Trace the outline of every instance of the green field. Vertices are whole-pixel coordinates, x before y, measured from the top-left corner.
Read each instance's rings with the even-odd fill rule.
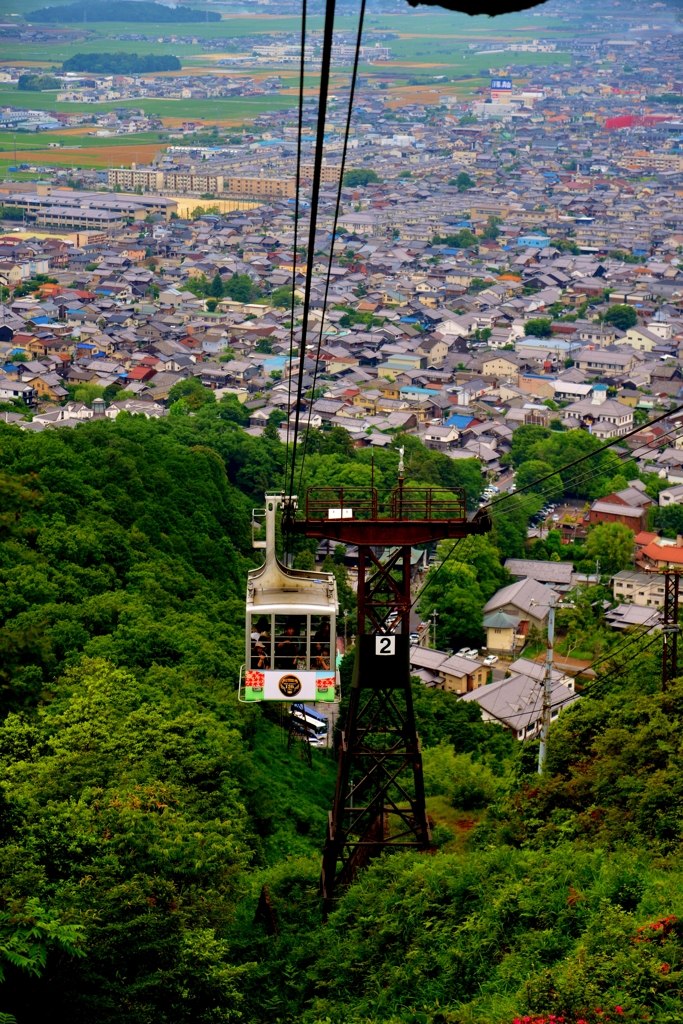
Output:
[[[120,99],[97,104],[87,103],[55,103],[55,92],[32,93],[21,92],[14,87],[0,88],[0,106],[12,106],[30,109],[62,112],[95,114],[116,108],[141,109],[148,114],[172,117],[204,118],[210,120],[214,118],[239,120],[252,118],[268,110],[287,108],[296,105],[296,96],[270,96],[211,98],[207,100],[139,98]]]
[[[367,30],[404,34],[404,38],[390,40],[394,60],[386,65],[364,65],[360,69],[364,76],[389,79],[414,75],[427,85],[437,75],[488,75],[489,68],[502,68],[510,64],[546,65],[571,63],[569,53],[522,53],[472,54],[467,47],[473,42],[520,41],[540,36],[554,36],[560,45],[563,37],[574,33],[577,29],[541,13],[522,12],[493,20],[485,16],[471,18],[458,13],[420,8],[414,12],[407,10],[405,14],[370,15],[366,22]],[[226,16],[220,23],[198,22],[194,24],[90,23],[86,29],[94,34],[89,40],[20,43],[6,39],[0,40],[0,61],[16,62],[22,60],[56,66],[75,53],[113,51],[178,55],[188,73],[207,71],[214,65],[205,55],[207,41],[220,37],[235,40],[234,50],[239,50],[239,40],[246,35],[298,32],[300,20],[297,16],[274,17],[267,15]],[[9,86],[0,86],[0,105],[64,112],[94,114],[120,107],[140,110],[156,116],[245,122],[262,113],[295,106],[297,96],[239,97],[194,100],[131,98],[97,104],[55,103],[55,92],[26,93]],[[84,148],[128,146],[158,140],[155,136],[142,135],[99,139],[77,138]],[[155,37],[176,35],[197,38],[196,44],[116,40],[114,36],[130,32]],[[234,70],[245,74],[276,72],[292,87],[298,77],[291,65],[270,67],[239,67]],[[47,147],[44,136],[21,135],[17,139],[18,151]],[[36,9],[36,3],[12,2],[3,16],[8,22],[10,13]],[[348,31],[356,28],[356,18],[345,16],[336,19],[335,28]],[[348,69],[335,70],[333,88],[342,88],[348,81]],[[308,18],[310,30],[322,30],[322,16]],[[0,138],[0,150],[13,149],[13,138]],[[50,133],[48,141],[76,142],[72,138]],[[307,88],[316,89],[319,76],[311,75],[306,78]],[[77,25],[68,25],[70,31],[81,28]],[[401,65],[425,65],[404,69]]]
[[[159,142],[159,132],[144,132],[123,136],[102,138],[85,136],[69,135],[62,132],[49,132],[41,133],[37,136],[33,134],[21,133],[4,132],[0,132],[0,152],[7,154],[13,153],[16,140],[16,149],[18,154],[22,151],[29,151],[34,152],[39,149],[44,149],[48,152],[48,143],[59,142],[70,151],[70,147],[78,146],[82,149],[105,148],[111,148],[116,146],[129,147],[136,144],[143,145]],[[79,150],[73,149],[75,155]]]

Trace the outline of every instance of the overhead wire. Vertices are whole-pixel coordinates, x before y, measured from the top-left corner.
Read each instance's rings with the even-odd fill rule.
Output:
[[[614,453],[614,458],[618,460],[618,465],[614,465],[615,469],[627,462],[650,452],[651,453],[668,444],[670,436],[678,431],[679,427],[674,427],[658,437],[655,444],[621,454]],[[606,471],[613,467],[606,467],[600,470],[592,472],[588,471],[572,477],[571,482],[573,486],[604,476]],[[516,503],[518,509],[529,508],[533,503],[534,498],[552,497],[552,491],[549,487],[538,492],[535,491],[522,500],[522,504]],[[510,499],[511,503],[519,492],[515,492],[500,497]],[[491,504],[481,508],[490,515],[495,505]],[[553,472],[552,476],[560,476],[566,467],[561,467]],[[505,513],[506,508],[497,508],[496,513]]]
[[[507,494],[482,507],[481,512],[488,514],[493,521],[492,510],[496,509],[495,515],[504,514],[505,509],[497,507],[506,499],[516,499],[519,494],[538,483],[559,475],[572,466],[596,456],[619,440],[645,430],[655,422],[672,415],[677,411],[683,409],[683,405],[649,422],[624,435],[608,444],[565,466],[561,467],[537,481],[525,486],[513,495]],[[458,545],[463,538],[458,538],[453,545],[434,573],[429,576],[411,604],[411,609],[433,583],[453,554]],[[675,433],[679,428],[674,426],[657,438],[654,446],[655,450],[667,443],[670,435]],[[573,479],[572,483],[584,483],[588,480],[604,475],[604,471],[583,473]],[[633,459],[638,449],[633,452],[625,452],[621,455],[615,453],[615,459],[626,461]],[[542,497],[543,493],[532,492],[526,505],[527,509],[532,498]],[[653,451],[652,445],[647,445],[647,452]],[[524,510],[524,504],[520,507]]]
[[[683,410],[683,404],[654,418],[644,425],[640,425],[625,433],[610,440],[592,452],[583,455],[564,466],[554,470],[518,489],[514,494],[519,494],[561,473],[594,457],[604,451],[622,442],[626,439]],[[491,501],[484,509],[487,510],[511,498],[508,494]]]
[[[624,670],[619,667],[616,671],[595,679],[586,684],[584,691],[588,696],[594,696],[596,691],[606,683],[611,681],[619,676]],[[663,634],[660,633],[652,638],[653,639],[636,653],[640,654],[644,653],[657,642],[663,639]],[[641,639],[641,636],[636,639]]]
[[[451,557],[456,547],[466,538],[462,537],[456,540],[448,553],[438,566],[433,574],[428,573],[427,578],[411,603],[410,608],[411,610],[424,593],[433,583],[436,578],[443,568],[446,563]]]
[[[621,453],[613,453],[613,457],[621,464],[640,457],[668,443],[669,436],[676,433],[680,428],[675,426],[658,437],[654,445],[643,446],[643,448]],[[571,478],[572,485],[603,476],[610,467],[606,467],[601,470],[584,472]],[[550,493],[551,489],[547,488],[539,492],[534,491],[524,499],[530,501],[535,497],[541,497]],[[561,467],[553,472],[552,476],[561,476],[567,467]],[[520,491],[505,495],[500,498],[508,498],[512,501],[517,494],[522,493]],[[488,509],[495,506],[484,506]],[[594,454],[598,454],[600,450],[596,450]],[[530,485],[535,487],[535,482]]]
[[[311,192],[309,232],[306,259],[306,269],[299,360],[299,371],[297,387],[290,483],[288,494],[292,496],[294,488],[296,446],[299,428],[305,364],[312,281],[312,275],[317,227],[317,220],[321,181],[324,138],[332,50],[335,7],[336,0],[326,0],[325,16],[321,62],[319,98],[315,151]]]
[[[351,78],[349,100],[342,151],[339,181],[336,198],[331,237],[330,253],[326,277],[321,319],[313,373],[312,396],[309,406],[300,467],[299,480],[299,491],[302,483],[304,464],[307,452],[308,434],[310,427],[318,370],[332,270],[337,228],[341,203],[344,176],[357,78],[366,4],[366,0],[361,0],[360,12],[353,66]]]
[[[600,660],[591,664],[591,669],[594,669],[611,660],[618,654],[649,633],[656,627],[657,623],[651,623],[644,627],[640,633],[632,634],[627,641],[608,653]]]

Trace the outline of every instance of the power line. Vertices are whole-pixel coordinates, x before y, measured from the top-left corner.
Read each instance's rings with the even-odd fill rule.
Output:
[[[634,452],[625,452],[621,454],[613,454],[617,461],[614,466],[606,466],[603,470],[588,471],[572,477],[569,482],[570,487],[601,477],[612,468],[616,469],[621,467],[623,463],[635,458]],[[543,498],[548,497],[551,492],[548,487],[538,492],[534,491],[523,499],[529,506],[533,497]],[[658,439],[656,446],[660,447],[668,443],[668,435],[673,433],[679,428],[674,428]],[[562,485],[566,486],[560,478],[566,467],[561,467],[553,472],[552,476],[558,476]],[[512,495],[501,496],[500,502],[506,498],[512,502],[518,493],[526,489],[526,487]],[[505,512],[505,507],[496,511]],[[494,505],[485,507],[492,510]],[[536,482],[532,482],[531,486],[536,486]],[[591,454],[599,454],[598,450]]]
[[[599,448],[576,459],[570,463],[551,472],[528,484],[519,489],[516,494],[521,493],[577,465],[582,463],[591,458],[649,427],[683,410],[683,404],[649,421],[648,424],[639,426],[607,442]],[[509,495],[504,495],[490,503],[485,508],[491,508],[503,501],[509,500]]]
[[[595,690],[616,678],[624,669],[618,668],[615,672],[599,678],[587,684],[585,690],[586,694],[590,696],[595,695]],[[644,653],[657,642],[662,639],[662,634],[657,635],[637,653],[640,654]]]
[[[581,483],[585,483],[590,480],[599,478],[613,467],[609,467],[593,472],[589,471],[573,477],[570,482],[571,487]],[[551,494],[550,489],[546,488],[538,492],[532,492],[516,507],[522,509],[530,507],[533,503],[533,498],[546,499]],[[651,452],[668,444],[670,435],[676,433],[679,428],[675,426],[658,438],[654,448],[647,446],[647,452]],[[626,452],[613,455],[617,461],[615,469],[632,459],[638,458],[637,452]],[[484,508],[492,518],[500,512],[505,513],[509,508],[497,508],[494,514],[495,503]],[[526,487],[517,492],[501,496],[496,502],[501,502],[506,499],[512,504],[517,494],[526,489]],[[560,477],[566,467],[562,467],[554,471],[552,475]],[[596,450],[593,454],[598,454],[600,450]],[[530,486],[536,486],[534,481]]]
[[[410,608],[411,610],[423,594],[434,581],[452,555],[455,549],[461,542],[465,538],[461,537],[456,540],[448,553],[437,568],[435,573],[431,575],[429,573],[425,582],[422,587],[418,592],[411,604]]]

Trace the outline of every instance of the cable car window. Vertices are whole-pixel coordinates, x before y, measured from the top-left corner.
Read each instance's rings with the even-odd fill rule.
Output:
[[[251,669],[271,669],[272,651],[272,640],[271,615],[253,614],[251,618],[250,643],[251,653]]]
[[[311,623],[310,660],[310,669],[315,670],[330,670],[330,654],[331,625],[329,616],[312,615],[310,619]]]
[[[275,670],[305,670],[307,666],[307,615],[275,615],[274,654]]]

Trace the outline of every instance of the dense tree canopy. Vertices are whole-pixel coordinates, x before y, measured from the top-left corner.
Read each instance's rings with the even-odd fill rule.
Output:
[[[660,693],[660,635],[645,635],[623,654],[624,638],[604,631],[603,586],[579,592],[558,616],[558,631],[601,638],[603,660],[578,701],[552,725],[545,773],[536,773],[536,747],[483,720],[476,704],[414,681],[413,699],[424,756],[424,775],[435,850],[429,856],[400,851],[369,863],[322,922],[316,881],[337,771],[334,758],[316,750],[310,770],[298,745],[288,754],[275,710],[237,706],[235,688],[243,653],[245,571],[257,562],[251,547],[251,514],[267,489],[282,487],[286,451],[276,432],[256,439],[238,428],[248,414],[234,395],[199,403],[190,380],[172,395],[171,415],[158,421],[131,415],[33,434],[0,423],[0,1010],[23,1024],[119,1024],[507,1024],[524,1017],[598,1024],[606,1019],[671,1024],[680,1018],[683,959],[682,793],[683,695],[680,682]],[[501,562],[510,554],[523,557],[528,517],[545,498],[527,491],[492,506],[493,531],[461,541],[422,594],[420,613],[438,610],[439,644],[479,644],[483,603],[510,579]],[[355,449],[346,430],[309,431],[298,449],[294,478],[302,484],[396,486],[399,446],[405,445],[406,487],[464,487],[471,509],[478,505],[484,481],[477,460],[453,460],[400,433],[382,450]],[[591,434],[521,426],[512,437],[514,467],[540,462],[556,470],[598,444]],[[568,494],[631,479],[628,464],[607,451],[590,459],[591,479],[566,471],[559,475]],[[605,572],[619,567],[630,538],[611,523],[590,532],[585,553],[598,552]],[[343,551],[335,549],[325,566],[337,575],[344,605],[354,604]],[[311,566],[310,540],[292,551],[297,565]],[[341,665],[347,688],[352,654]]]
[[[377,174],[374,170],[367,168],[352,168],[345,171],[343,181],[343,185],[347,187],[365,186],[370,183],[378,182],[379,178]]]
[[[219,13],[183,7],[171,7],[147,0],[79,0],[78,2],[64,5],[50,6],[31,12],[31,21],[39,23],[53,22],[62,24],[92,22],[116,22],[181,23],[215,21],[221,20]]]
[[[116,52],[112,53],[106,52],[97,53],[92,52],[76,54],[63,62],[62,71],[109,75],[109,74],[130,75],[168,71],[181,70],[181,63],[177,57],[170,55],[160,55],[148,54],[140,56],[136,53]]]
[[[621,330],[625,331],[637,324],[638,320],[637,311],[632,305],[626,304],[615,304],[605,313],[604,320],[606,323],[610,323]]]

